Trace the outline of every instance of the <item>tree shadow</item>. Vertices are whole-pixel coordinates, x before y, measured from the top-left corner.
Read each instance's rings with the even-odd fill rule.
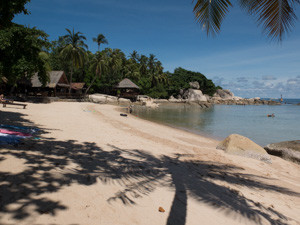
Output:
[[[21,220],[31,216],[27,209],[30,206],[34,206],[37,212],[41,214],[47,213],[55,216],[58,211],[68,209],[61,201],[54,201],[43,196],[46,193],[57,192],[64,187],[76,183],[87,186],[94,184],[99,180],[104,184],[111,184],[116,183],[121,184],[123,188],[113,195],[107,197],[107,202],[120,201],[125,205],[137,204],[135,199],[148,195],[159,187],[168,187],[174,189],[174,197],[168,218],[167,224],[178,225],[186,224],[188,198],[193,198],[219,211],[229,214],[233,214],[237,217],[251,220],[257,224],[262,224],[265,219],[271,224],[282,225],[288,223],[289,218],[274,209],[266,207],[244,196],[238,190],[218,184],[214,181],[221,181],[236,185],[244,185],[254,190],[261,189],[272,192],[277,192],[288,195],[300,196],[299,194],[282,187],[268,184],[262,180],[268,178],[242,173],[242,168],[214,162],[195,160],[190,159],[185,155],[163,156],[157,157],[141,149],[122,149],[112,145],[107,146],[113,150],[107,151],[90,142],[79,143],[74,140],[62,141],[52,139],[42,138],[37,140],[26,142],[19,146],[0,146],[0,160],[4,160],[6,155],[10,155],[24,160],[27,167],[24,171],[18,173],[0,172],[0,189],[1,197],[0,213],[10,214],[14,219]],[[33,123],[25,119],[22,113],[6,113],[3,121],[2,112],[0,123],[7,123],[11,122],[8,118],[13,119],[15,125],[29,124],[36,127]],[[77,164],[75,168],[69,169],[69,164]],[[40,127],[41,133],[51,132]],[[18,208],[10,208],[10,204],[17,204]]]

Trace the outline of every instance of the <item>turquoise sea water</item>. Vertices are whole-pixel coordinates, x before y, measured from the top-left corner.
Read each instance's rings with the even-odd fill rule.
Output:
[[[135,107],[133,113],[138,117],[152,121],[161,123],[203,135],[213,137],[220,140],[233,133],[236,133],[247,137],[262,146],[276,142],[291,140],[300,140],[300,106],[286,103],[286,104],[273,106],[263,105],[256,106],[252,105],[243,106],[231,105],[216,105],[212,108],[208,109],[200,109],[196,106],[187,106],[179,104],[174,104],[160,105],[160,107],[156,109],[151,109],[143,107]],[[276,114],[274,118],[267,117],[267,114],[272,114],[272,113]],[[300,100],[296,101],[291,101],[294,103],[300,102]]]

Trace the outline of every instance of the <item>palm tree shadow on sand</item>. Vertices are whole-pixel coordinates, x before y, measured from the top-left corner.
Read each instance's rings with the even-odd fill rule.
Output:
[[[64,141],[43,138],[39,140],[31,141],[19,146],[10,146],[0,147],[0,161],[9,155],[22,159],[29,165],[26,170],[18,173],[0,172],[0,190],[1,196],[0,214],[10,214],[14,219],[21,220],[31,216],[26,207],[35,206],[37,212],[41,214],[46,213],[55,216],[57,211],[68,209],[61,202],[42,197],[43,194],[57,192],[64,187],[76,183],[88,186],[94,184],[99,180],[104,184],[117,182],[124,188],[112,196],[108,196],[107,202],[121,201],[124,206],[136,204],[136,199],[150,194],[157,188],[166,186],[174,189],[174,197],[168,217],[167,224],[178,225],[186,224],[188,198],[194,198],[200,202],[227,214],[233,214],[240,219],[248,219],[258,224],[262,224],[265,219],[271,224],[281,225],[289,223],[289,219],[272,208],[264,206],[242,195],[239,191],[223,185],[218,185],[215,181],[225,181],[229,184],[244,185],[252,189],[263,189],[267,191],[278,192],[282,194],[299,196],[299,194],[278,186],[268,184],[260,181],[267,178],[241,173],[242,168],[214,162],[197,160],[188,155],[180,155],[156,157],[141,149],[122,149],[109,144],[111,151],[105,151],[94,143],[87,142],[79,143],[73,140]],[[15,117],[13,121],[30,122],[23,119],[23,115],[19,113],[10,113],[10,116]],[[71,170],[67,167],[72,163],[77,163],[77,168]],[[17,202],[18,208],[12,210],[9,205]],[[52,132],[41,129],[41,133]]]

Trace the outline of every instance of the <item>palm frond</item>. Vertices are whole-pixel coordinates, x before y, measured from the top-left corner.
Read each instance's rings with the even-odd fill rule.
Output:
[[[214,35],[220,31],[221,25],[225,17],[227,12],[229,11],[229,7],[232,6],[231,2],[228,0],[197,0],[193,11],[194,12],[196,21],[206,30],[208,36],[210,34]]]
[[[300,2],[299,0],[244,0],[240,0],[240,5],[247,10],[249,14],[257,16],[258,24],[263,26],[263,28],[267,35],[273,39],[277,39],[277,37],[280,42],[285,35],[285,34],[290,32],[290,31],[294,25],[294,23],[297,18],[293,8],[294,4],[299,4]]]

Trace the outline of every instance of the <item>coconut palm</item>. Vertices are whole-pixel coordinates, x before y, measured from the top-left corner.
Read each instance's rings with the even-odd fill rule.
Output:
[[[86,48],[87,50],[87,46],[84,42],[86,39],[85,35],[84,37],[81,32],[74,32],[74,28],[72,32],[68,29],[65,30],[69,33],[63,37],[66,44],[63,48],[60,53],[65,60],[69,60],[73,63],[71,64],[70,77],[70,84],[69,93],[71,93],[72,78],[74,67],[78,68],[82,66],[86,55],[85,50]]]
[[[96,37],[98,38],[93,38],[93,41],[97,43],[98,45],[98,51],[100,51],[100,45],[103,44],[108,44],[108,42],[104,35],[102,34],[100,34]]]
[[[281,41],[284,35],[290,31],[293,26],[295,21],[297,18],[295,14],[294,9],[300,2],[299,0],[237,0],[238,4],[247,11],[247,13],[256,17],[258,24],[263,26],[263,29],[269,37],[273,39],[277,39]],[[195,17],[198,23],[203,26],[207,33],[207,35],[211,34],[214,35],[220,32],[221,25],[233,2],[229,0],[195,0],[196,3],[194,7],[194,11]]]
[[[103,52],[98,52],[95,54],[95,58],[92,61],[91,66],[92,72],[93,70],[95,74],[92,81],[87,89],[86,88],[85,95],[86,95],[98,77],[100,80],[101,74],[103,74],[108,68],[108,60],[106,54]]]
[[[150,71],[150,73],[154,73],[155,71],[155,64],[157,61],[157,60],[154,54],[150,54],[148,60],[148,67]]]
[[[130,57],[133,61],[134,59],[134,62],[137,62],[139,58],[139,56],[136,50],[134,50],[130,55]]]

